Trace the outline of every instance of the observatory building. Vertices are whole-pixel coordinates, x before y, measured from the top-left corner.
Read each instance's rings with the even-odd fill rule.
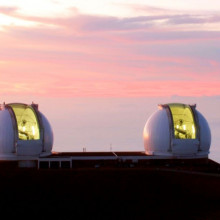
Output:
[[[147,155],[156,155],[165,156],[173,158],[206,158],[208,157],[211,141],[211,134],[210,129],[208,123],[202,114],[196,109],[196,105],[189,105],[177,103],[172,103],[170,104],[158,105],[159,109],[154,113],[151,116],[146,123],[143,133],[145,151]]]
[[[206,120],[200,112],[196,110],[196,105],[188,105],[177,103],[159,105],[159,109],[149,118],[144,128],[143,134],[145,151],[137,152],[52,152],[53,142],[53,131],[47,119],[38,109],[38,105],[33,103],[29,105],[20,103],[15,103],[5,104],[0,105],[0,165],[4,166],[8,164],[20,167],[55,168],[63,168],[94,167],[107,166],[111,167],[124,166],[126,167],[143,166],[156,163],[173,163],[182,159],[189,161],[188,158],[193,159],[201,159],[207,162],[211,141],[211,135],[209,126]],[[161,161],[160,159],[166,159]]]
[[[52,129],[47,119],[38,109],[38,105],[34,104],[29,105],[25,104],[17,103],[12,103],[10,104],[6,104],[0,105],[0,159],[10,160],[11,159],[16,159],[28,157],[36,157],[50,155],[52,150],[53,142],[53,134]]]

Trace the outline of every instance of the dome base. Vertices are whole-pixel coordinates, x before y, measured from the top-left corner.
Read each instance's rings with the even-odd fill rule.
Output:
[[[155,159],[193,159],[208,158],[208,153],[210,152],[199,152],[195,154],[185,154],[179,155],[181,154],[175,154],[167,152],[168,153],[162,153],[150,151],[145,151],[145,153],[146,155],[155,156]]]

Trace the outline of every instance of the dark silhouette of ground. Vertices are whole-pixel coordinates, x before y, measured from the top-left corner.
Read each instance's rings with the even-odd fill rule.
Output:
[[[67,169],[24,169],[0,167],[0,211],[2,215],[6,214],[7,218],[26,219],[36,218],[37,219],[194,219],[211,219],[220,219],[220,174],[215,174],[199,173],[173,169],[145,168],[89,168]]]

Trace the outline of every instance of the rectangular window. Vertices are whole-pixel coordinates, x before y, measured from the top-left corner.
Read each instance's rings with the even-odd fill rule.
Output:
[[[173,121],[174,131],[174,135],[176,139],[196,139],[196,128],[193,114],[191,109],[190,106],[182,104],[169,104],[169,107],[171,111]]]
[[[31,107],[21,104],[13,104],[9,105],[11,106],[14,112],[16,118],[18,130],[18,136],[20,140],[36,140],[40,139],[40,134],[38,121],[35,113]]]

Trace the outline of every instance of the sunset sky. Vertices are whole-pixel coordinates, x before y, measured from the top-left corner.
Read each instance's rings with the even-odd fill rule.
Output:
[[[18,0],[1,0],[0,8],[0,102],[12,102],[39,103],[41,109],[47,116],[54,128],[55,140],[55,149],[61,151],[67,151],[81,150],[85,145],[90,150],[108,150],[111,143],[115,150],[143,150],[143,145],[141,137],[144,124],[151,113],[157,109],[157,104],[171,102],[196,103],[198,110],[202,112],[209,122],[212,130],[212,149],[211,156],[220,161],[220,109],[220,0],[194,0],[157,0],[153,1],[145,0],[83,0],[40,0],[36,1]]]

